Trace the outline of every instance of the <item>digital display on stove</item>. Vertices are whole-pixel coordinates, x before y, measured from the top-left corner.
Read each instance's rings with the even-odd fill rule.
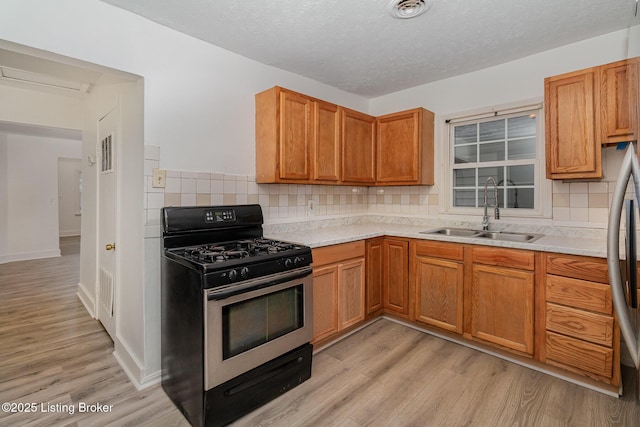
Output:
[[[207,223],[212,222],[232,222],[236,220],[235,211],[232,209],[227,209],[223,210],[209,210],[205,211],[205,220]]]

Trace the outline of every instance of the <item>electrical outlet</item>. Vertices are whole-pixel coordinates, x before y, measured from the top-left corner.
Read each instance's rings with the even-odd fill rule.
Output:
[[[313,199],[309,199],[307,202],[307,216],[314,216],[315,214],[314,207],[315,209],[314,201]]]
[[[166,170],[162,169],[155,168],[153,169],[152,182],[152,187],[157,188],[165,188],[166,186]]]

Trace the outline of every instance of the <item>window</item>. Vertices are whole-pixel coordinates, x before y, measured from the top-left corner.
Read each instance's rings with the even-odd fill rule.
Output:
[[[451,190],[450,195],[450,211],[468,210],[484,206],[484,189],[489,177],[493,177],[497,183],[499,207],[508,209],[515,214],[540,215],[542,209],[538,192],[541,183],[543,150],[541,146],[542,140],[540,133],[542,117],[540,107],[534,106],[506,114],[501,114],[496,112],[470,118],[448,120],[450,149],[449,157]],[[494,204],[493,184],[490,182],[488,196],[490,205]]]

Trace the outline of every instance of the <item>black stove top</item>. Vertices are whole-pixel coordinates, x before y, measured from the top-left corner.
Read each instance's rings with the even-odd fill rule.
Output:
[[[223,263],[232,260],[247,258],[255,258],[270,254],[283,253],[300,249],[302,247],[292,243],[260,238],[255,239],[234,241],[217,244],[209,244],[192,246],[176,250],[174,253],[188,259],[205,264],[210,263]]]
[[[263,238],[262,232],[262,212],[259,205],[242,205],[240,206],[163,208],[163,237],[164,257],[199,272],[202,276],[202,287],[207,288],[221,286],[236,282],[272,275],[310,266],[312,259],[310,247],[293,243]]]

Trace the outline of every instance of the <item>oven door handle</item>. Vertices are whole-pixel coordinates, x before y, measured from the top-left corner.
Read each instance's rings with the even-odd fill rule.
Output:
[[[279,273],[254,279],[236,283],[208,290],[207,293],[207,301],[222,300],[240,294],[268,287],[309,276],[312,272],[312,267],[304,267],[298,269],[289,271],[285,273]]]

